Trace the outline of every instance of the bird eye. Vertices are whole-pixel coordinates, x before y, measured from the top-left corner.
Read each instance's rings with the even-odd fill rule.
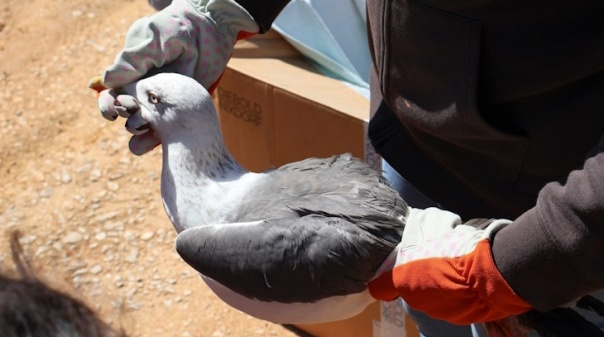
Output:
[[[161,103],[161,101],[159,97],[152,93],[148,93],[148,97],[149,101],[153,104],[157,104]]]

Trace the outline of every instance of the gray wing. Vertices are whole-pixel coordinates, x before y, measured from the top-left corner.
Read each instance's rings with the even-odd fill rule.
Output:
[[[333,296],[357,293],[366,289],[366,285],[382,262],[400,241],[403,228],[400,221],[386,216],[374,215],[366,217],[354,217],[346,219],[313,214],[296,218],[280,218],[249,223],[210,225],[187,229],[179,234],[176,243],[176,250],[185,261],[196,270],[244,296],[264,301],[275,301],[285,303],[301,302],[306,303]]]
[[[292,217],[301,216],[314,213],[345,217],[360,217],[372,214],[378,214],[400,219],[405,219],[408,211],[407,204],[377,171],[363,162],[348,155],[340,155],[327,158],[311,158],[301,161],[285,165],[271,172],[260,186],[256,186],[237,206],[228,222],[247,222],[272,218]]]

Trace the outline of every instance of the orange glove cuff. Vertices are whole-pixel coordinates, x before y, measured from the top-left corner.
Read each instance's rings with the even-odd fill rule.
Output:
[[[238,41],[246,39],[253,36],[257,34],[257,33],[254,32],[240,31],[237,36],[236,39],[236,41]]]
[[[491,253],[489,240],[485,239],[478,243],[473,251],[460,257],[445,257],[421,259],[405,263],[382,275],[369,284],[369,290],[372,296],[378,299],[388,301],[400,296],[413,308],[424,312],[430,316],[456,324],[468,324],[495,320],[525,312],[531,309],[530,305],[516,294],[507,283],[495,265]]]

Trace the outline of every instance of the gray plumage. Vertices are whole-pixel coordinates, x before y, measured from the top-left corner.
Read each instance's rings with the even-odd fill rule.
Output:
[[[406,215],[407,206],[375,170],[348,155],[323,159],[309,159],[284,166],[270,173],[266,183],[254,190],[233,212],[232,222],[264,221],[256,226],[242,226],[214,233],[212,228],[198,227],[182,232],[177,241],[177,251],[185,261],[197,270],[243,295],[265,301],[294,302],[312,302],[325,297],[362,292],[384,260],[400,242],[403,228],[402,218]]]

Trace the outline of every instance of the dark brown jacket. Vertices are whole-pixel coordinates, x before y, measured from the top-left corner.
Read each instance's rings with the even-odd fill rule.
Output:
[[[496,235],[493,246],[495,260],[504,277],[519,294],[538,309],[545,310],[569,302],[579,296],[604,287],[604,153],[604,145],[597,146],[604,131],[604,2],[600,0],[547,1],[489,0],[457,0],[401,1],[367,0],[369,33],[374,64],[373,69],[371,107],[374,114],[369,131],[373,143],[380,154],[417,188],[446,209],[460,214],[463,218],[488,217],[515,219],[514,223]],[[255,17],[263,30],[267,30],[287,0],[237,0]]]

